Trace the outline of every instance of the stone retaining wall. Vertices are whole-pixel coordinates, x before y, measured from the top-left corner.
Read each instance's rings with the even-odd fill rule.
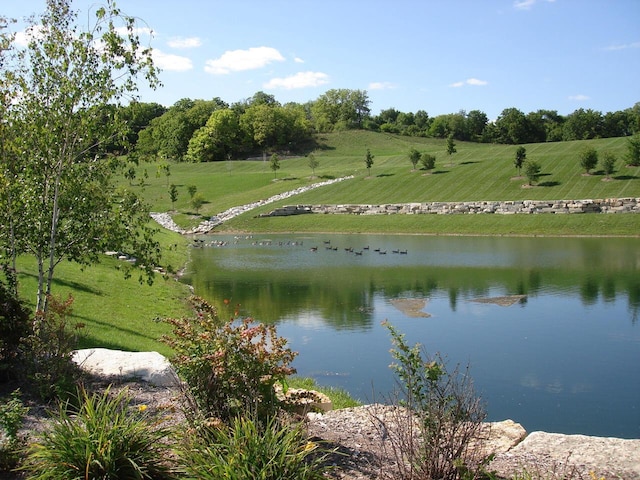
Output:
[[[555,200],[489,201],[463,202],[435,202],[392,204],[382,204],[306,205],[294,205],[278,208],[260,217],[283,216],[314,213],[319,214],[387,215],[394,214],[540,214],[544,213],[561,214],[590,213],[640,213],[640,198],[611,198],[613,199]]]

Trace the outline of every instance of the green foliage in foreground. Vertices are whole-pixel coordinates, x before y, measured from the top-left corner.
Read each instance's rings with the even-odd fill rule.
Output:
[[[265,424],[246,417],[236,417],[229,426],[222,425],[213,427],[197,436],[190,436],[180,452],[181,461],[185,466],[187,479],[210,480],[226,479],[233,480],[261,479],[270,480],[319,480],[325,478],[322,471],[327,469],[323,465],[324,455],[317,455],[318,445],[307,440],[301,425],[287,425],[274,418],[269,419]]]
[[[108,388],[103,394],[89,394],[83,390],[79,392],[79,408],[76,412],[67,404],[61,404],[54,416],[54,422],[50,429],[43,432],[35,442],[30,445],[24,469],[28,471],[30,480],[74,480],[80,478],[109,480],[130,479],[134,480],[153,479],[159,480],[175,478],[168,464],[168,444],[164,441],[170,431],[153,425],[145,416],[142,408],[134,415],[129,410],[130,400],[125,390],[112,396]]]
[[[289,349],[285,338],[277,336],[275,325],[255,324],[249,318],[236,323],[237,313],[231,312],[230,320],[220,318],[215,308],[199,297],[191,297],[192,316],[165,320],[173,327],[173,335],[166,336],[164,340],[176,352],[171,360],[181,378],[186,382],[195,405],[194,417],[217,418],[225,422],[248,411],[262,419],[275,414],[280,406],[275,394],[274,385],[285,381],[286,377],[296,371],[289,366],[297,354]]]
[[[472,444],[479,438],[486,414],[478,396],[474,392],[468,370],[461,372],[458,367],[449,372],[441,355],[428,355],[420,344],[408,346],[404,334],[399,333],[390,323],[384,323],[390,334],[393,347],[390,352],[395,362],[390,366],[396,374],[402,395],[398,403],[408,409],[413,415],[401,419],[401,430],[404,434],[391,436],[391,447],[397,458],[405,459],[397,464],[399,478],[407,478],[459,480],[461,471],[473,473],[471,469],[483,464],[479,447]],[[478,478],[475,474],[468,478]]]

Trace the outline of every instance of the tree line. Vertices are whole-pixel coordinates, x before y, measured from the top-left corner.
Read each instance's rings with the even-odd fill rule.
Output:
[[[144,158],[159,158],[175,161],[215,161],[261,155],[266,159],[267,153],[299,152],[313,143],[313,134],[358,129],[409,136],[438,138],[487,143],[519,144],[630,136],[640,132],[640,102],[625,110],[605,113],[581,107],[565,117],[554,110],[540,110],[526,114],[516,108],[507,108],[492,122],[483,111],[475,110],[430,117],[426,111],[402,112],[392,108],[383,110],[377,115],[371,115],[368,93],[362,90],[331,89],[312,102],[280,104],[274,96],[260,91],[247,99],[229,105],[218,97],[208,100],[183,98],[167,109],[156,103],[135,103],[123,108],[122,115],[128,120],[131,130],[127,138],[128,146],[135,146],[132,152]]]

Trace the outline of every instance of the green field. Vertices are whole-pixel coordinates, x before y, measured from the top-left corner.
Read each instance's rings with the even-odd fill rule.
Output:
[[[349,131],[318,136],[314,154],[319,162],[314,179],[306,157],[283,158],[276,174],[269,169],[269,163],[258,160],[217,162],[202,164],[171,164],[171,176],[155,177],[156,165],[145,165],[150,178],[143,193],[155,212],[172,210],[167,184],[176,184],[179,194],[174,219],[185,227],[234,206],[246,204],[322,180],[352,175],[353,179],[317,189],[256,209],[225,224],[217,231],[332,231],[458,234],[635,235],[640,218],[612,218],[621,216],[608,215],[594,219],[574,218],[550,219],[540,215],[532,217],[463,216],[447,219],[417,216],[412,217],[342,218],[335,216],[313,219],[298,217],[271,219],[254,219],[256,215],[286,204],[367,204],[442,201],[580,199],[640,197],[640,167],[627,167],[623,160],[627,152],[627,139],[619,138],[525,145],[528,160],[534,160],[541,165],[541,177],[534,187],[526,189],[527,179],[518,176],[513,164],[517,146],[457,142],[455,155],[447,155],[444,140],[409,137],[363,131]],[[618,158],[617,169],[609,182],[597,168],[590,175],[585,175],[579,164],[580,151],[587,146],[593,146],[601,155],[608,150]],[[430,174],[421,169],[413,170],[407,155],[411,147],[436,156],[436,167]],[[195,185],[207,202],[196,215],[189,203],[188,185]],[[370,177],[365,167],[364,159],[367,147],[375,157]]]
[[[572,199],[614,197],[640,197],[640,168],[625,168],[622,158],[626,153],[626,138],[573,142],[526,145],[527,158],[541,163],[543,176],[536,188],[522,188],[525,179],[514,179],[515,146],[457,143],[457,154],[446,156],[444,141],[356,131],[319,136],[315,154],[320,164],[313,179],[305,157],[283,159],[276,179],[267,162],[253,160],[198,164],[171,164],[169,177],[156,176],[156,164],[142,164],[138,170],[147,169],[148,177],[145,188],[132,187],[143,194],[153,211],[171,211],[168,184],[175,183],[179,192],[174,218],[184,225],[191,225],[231,207],[246,204],[325,179],[354,175],[354,179],[318,189],[251,211],[224,224],[218,231],[285,232],[357,232],[486,235],[640,235],[640,215],[631,214],[609,215],[404,215],[382,216],[306,215],[290,217],[255,218],[256,214],[286,204],[393,203],[398,202],[539,199]],[[158,350],[166,354],[170,350],[157,339],[170,330],[159,318],[186,314],[188,287],[158,274],[152,287],[138,281],[136,276],[125,281],[118,260],[105,256],[103,263],[84,269],[72,263],[61,263],[57,270],[52,293],[63,298],[72,293],[75,299],[72,321],[84,323],[80,347],[99,346],[128,350]],[[608,149],[618,157],[618,168],[612,181],[604,182],[601,173],[585,177],[579,166],[579,154],[584,145],[591,145],[601,153]],[[158,233],[163,253],[163,265],[179,269],[188,259],[188,238],[163,230]],[[33,305],[35,299],[36,270],[31,258],[21,258],[19,263],[21,296]],[[407,155],[412,146],[437,157],[435,172],[413,171]],[[207,201],[197,216],[189,206],[188,185],[195,185]],[[364,160],[367,147],[375,156],[371,176],[367,176]]]

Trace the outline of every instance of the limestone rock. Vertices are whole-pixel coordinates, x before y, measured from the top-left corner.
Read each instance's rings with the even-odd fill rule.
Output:
[[[171,364],[164,356],[157,352],[131,352],[101,348],[92,348],[74,351],[73,361],[86,371],[92,374],[100,376],[139,379],[157,386],[170,386],[178,384],[178,378]]]
[[[498,422],[489,422],[483,424],[480,443],[483,451],[483,456],[487,456],[491,454],[497,454],[507,452],[516,446],[526,437],[527,433],[523,426],[509,419]]]
[[[532,432],[519,444],[507,452],[498,454],[488,470],[495,470],[500,477],[507,478],[524,471],[534,475],[538,472],[553,473],[559,478],[583,478],[640,480],[640,439],[625,439],[579,435],[570,435],[542,432]]]

